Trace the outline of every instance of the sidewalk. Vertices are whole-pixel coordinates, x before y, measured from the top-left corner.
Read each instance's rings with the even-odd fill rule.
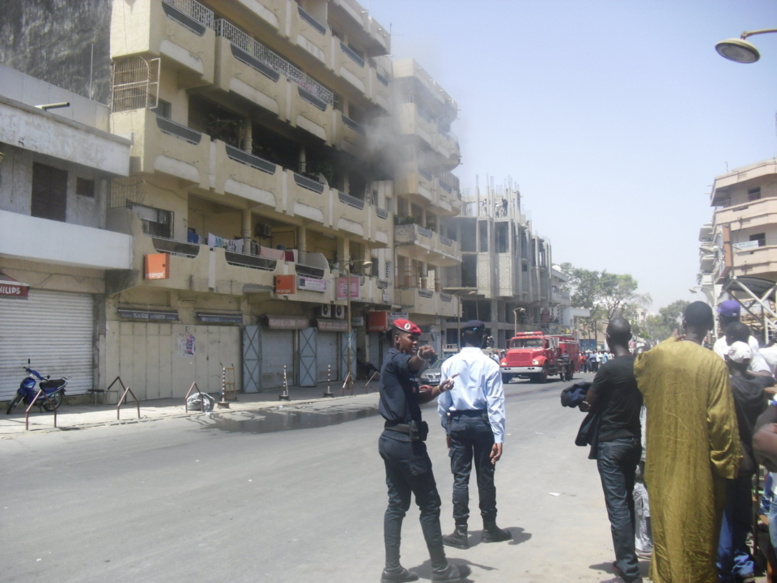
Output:
[[[25,419],[25,405],[18,406],[10,416],[5,414],[5,403],[0,414],[0,440],[14,435],[35,433],[153,421],[169,418],[203,414],[200,410],[187,409],[183,398],[150,400],[137,403],[131,397],[119,410],[116,405],[68,404],[67,397],[56,413],[56,428],[54,412],[39,412],[38,406],[30,409],[28,430]],[[365,389],[366,381],[356,381],[352,395],[350,391],[343,392],[341,382],[335,382],[330,385],[332,397],[324,396],[328,385],[323,383],[313,387],[288,387],[289,400],[279,398],[283,389],[275,389],[259,393],[238,393],[237,400],[228,400],[229,408],[218,405],[221,394],[210,394],[218,401],[212,411],[216,413],[246,412],[285,407],[298,407],[302,405],[312,408],[348,407],[369,408],[377,406],[378,382],[373,380]]]

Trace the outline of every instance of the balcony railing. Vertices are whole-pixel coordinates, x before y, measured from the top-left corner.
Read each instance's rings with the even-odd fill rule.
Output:
[[[202,134],[186,126],[182,125],[160,116],[156,116],[157,126],[162,132],[186,141],[194,145],[199,144],[202,138]]]
[[[294,180],[297,185],[303,188],[310,190],[319,194],[323,193],[324,189],[324,184],[316,180],[308,178],[302,175],[295,172],[294,175]]]
[[[277,167],[276,165],[261,158],[238,149],[228,144],[225,144],[226,148],[227,156],[231,159],[272,175],[275,173]]]
[[[343,115],[342,118],[345,125],[346,125],[361,135],[365,135],[365,132],[361,125],[347,116]]]
[[[198,244],[187,243],[159,237],[152,237],[152,242],[156,251],[160,253],[167,253],[178,256],[182,256],[190,258],[194,258],[198,256],[200,248]]]
[[[206,28],[214,29],[214,15],[213,11],[207,8],[195,0],[163,0],[163,9],[166,15],[188,28],[200,36],[204,35]]]
[[[364,207],[365,201],[347,194],[341,191],[338,191],[339,200],[343,203],[358,209],[363,209]]]
[[[327,30],[326,26],[320,23],[303,9],[302,7],[298,6],[298,12],[301,18],[304,20],[320,33],[325,35]]]
[[[216,35],[225,37],[234,45],[243,50],[247,56],[283,75],[320,101],[329,105],[333,104],[334,97],[332,92],[311,78],[305,73],[241,30],[228,21],[220,18],[216,23]],[[250,61],[249,65],[254,66]]]
[[[263,270],[268,271],[275,271],[277,264],[277,260],[239,253],[227,251],[225,251],[225,257],[228,264],[237,266]]]
[[[340,42],[341,48],[346,55],[358,65],[363,68],[365,64],[365,60],[346,44],[344,42]]]

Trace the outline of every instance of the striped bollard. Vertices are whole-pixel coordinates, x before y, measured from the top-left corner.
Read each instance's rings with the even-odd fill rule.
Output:
[[[287,377],[287,368],[284,364],[283,375],[283,392],[279,396],[279,400],[285,400],[289,401],[290,399],[288,388]]]
[[[323,394],[324,397],[334,397],[334,396],[331,390],[331,365],[332,364],[328,365],[327,384],[327,389]]]

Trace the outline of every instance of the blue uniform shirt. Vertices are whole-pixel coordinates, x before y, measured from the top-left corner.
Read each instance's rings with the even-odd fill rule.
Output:
[[[505,428],[505,416],[504,393],[500,367],[495,361],[484,354],[478,347],[463,347],[460,352],[446,360],[441,367],[441,380],[447,379],[458,373],[452,390],[442,393],[438,399],[438,410],[443,426],[447,429],[447,415],[448,411],[482,410],[487,412],[495,443],[503,443]]]

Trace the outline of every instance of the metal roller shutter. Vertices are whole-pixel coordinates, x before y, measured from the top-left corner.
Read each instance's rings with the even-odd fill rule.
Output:
[[[25,373],[22,368],[30,358],[31,367],[42,374],[54,377],[69,376],[70,380],[66,390],[67,394],[80,394],[93,387],[94,311],[92,295],[46,291],[31,289],[27,300],[0,300],[0,400],[8,400],[12,397]]]
[[[339,378],[338,371],[338,332],[325,332],[319,331],[317,345],[317,378],[318,382],[326,382],[328,378],[328,367],[331,366],[331,380],[336,380]]]
[[[295,331],[289,330],[274,330],[264,327],[261,332],[262,336],[261,343],[261,383],[263,389],[283,387],[284,377],[283,379],[284,365],[286,366],[287,381],[289,386],[295,384],[294,355],[294,344],[293,340]]]

